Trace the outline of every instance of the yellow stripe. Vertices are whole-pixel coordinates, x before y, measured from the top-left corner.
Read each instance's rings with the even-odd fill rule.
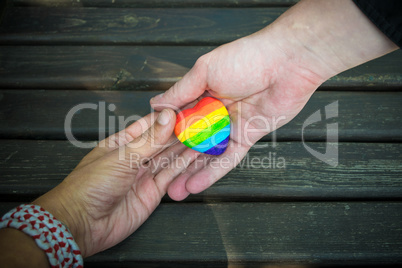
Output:
[[[188,127],[178,135],[178,139],[182,142],[192,137],[204,129],[219,121],[228,114],[228,113],[225,107],[223,106],[199,120],[194,123],[189,127]]]

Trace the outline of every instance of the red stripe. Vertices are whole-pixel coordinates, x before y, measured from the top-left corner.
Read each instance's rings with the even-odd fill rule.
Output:
[[[216,101],[216,99],[211,97],[208,97],[204,98],[196,104],[194,108],[184,110],[177,114],[176,123],[177,124],[182,120],[189,116],[190,115],[196,112],[196,110],[197,110],[211,103]]]
[[[176,124],[175,129],[175,133],[178,137],[180,133],[189,127],[197,121],[203,118],[204,118],[210,114],[223,107],[225,106],[221,103],[222,102],[216,101],[214,102],[209,104],[198,110],[183,120],[181,120],[179,124]]]

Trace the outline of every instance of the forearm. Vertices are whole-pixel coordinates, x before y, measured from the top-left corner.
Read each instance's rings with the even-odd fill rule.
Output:
[[[8,267],[12,268],[23,267],[29,267],[36,268],[49,267],[49,263],[44,251],[39,248],[31,237],[20,231],[12,228],[6,228],[0,230],[0,263],[2,267]]]
[[[289,59],[302,68],[307,68],[322,77],[324,81],[333,76],[348,69],[368,61],[386,54],[398,48],[395,44],[386,37],[360,10],[351,0],[303,0],[285,13],[272,24],[260,32],[263,34],[269,33],[270,39],[278,43],[279,47],[287,54]]]

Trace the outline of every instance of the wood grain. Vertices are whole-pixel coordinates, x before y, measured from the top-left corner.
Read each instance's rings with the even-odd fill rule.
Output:
[[[337,167],[332,167],[309,154],[301,142],[279,142],[274,148],[272,143],[260,142],[257,147],[253,147],[245,159],[233,170],[209,189],[198,195],[191,195],[187,201],[199,202],[206,201],[224,201],[311,200],[399,200],[402,196],[402,144],[384,143],[339,143],[339,163]],[[90,150],[75,147],[67,141],[2,140],[0,140],[0,171],[0,200],[12,200],[29,201],[53,188],[65,178],[86,154]],[[325,143],[307,143],[306,145],[320,152],[325,152]]]
[[[79,89],[102,90],[166,90],[183,76],[192,66],[197,58],[213,49],[213,47],[204,47],[200,46],[192,47],[131,46],[97,46],[93,47],[89,46],[80,47],[68,46],[0,46],[0,87],[5,88],[50,89]]]
[[[86,46],[78,48],[74,46],[0,46],[0,88],[11,89],[79,89],[102,90],[166,90],[181,78],[193,65],[198,58],[215,47],[191,46],[186,47],[174,46]],[[318,90],[364,90],[397,91],[401,90],[402,78],[402,51],[398,50],[390,54],[342,73],[330,79],[321,86]]]
[[[13,0],[14,6],[41,7],[101,7],[148,8],[175,7],[274,7],[280,6],[283,7],[287,7],[298,2],[298,0],[185,0],[187,1],[179,0],[138,0],[134,1],[130,0],[119,0],[115,1],[109,0],[83,0],[77,1],[55,0]]]
[[[66,139],[64,127],[66,122],[71,122],[71,131],[77,140],[97,140],[112,134],[137,119],[151,112],[149,104],[150,98],[159,92],[139,91],[135,92],[127,91],[33,90],[2,90],[0,102],[0,138],[13,139],[17,138],[30,139]],[[264,141],[274,140],[281,141],[302,141],[302,130],[306,141],[325,141],[327,137],[327,123],[338,123],[339,141],[355,141],[396,142],[402,140],[402,115],[401,111],[402,93],[398,92],[316,92],[300,114],[294,118],[291,122],[263,138]],[[320,109],[324,119],[324,110],[326,106],[338,100],[338,116],[328,120],[324,120],[307,126],[303,129],[303,125],[310,116]],[[67,120],[67,114],[74,108],[82,107],[76,112],[71,112],[72,120]],[[114,105],[115,111],[109,111],[109,105]],[[85,105],[96,105],[94,109],[85,107]],[[104,116],[104,120],[99,120],[100,116]],[[267,128],[273,127],[267,124]]]
[[[9,9],[0,28],[0,45],[18,45],[28,44],[55,45],[171,45],[218,45],[226,43],[257,31],[269,24],[287,9],[285,8],[216,8],[138,9],[86,8],[67,8],[15,7]]]
[[[10,0],[4,0],[0,2],[0,25],[2,24],[3,18],[5,14],[7,8],[11,5]]]
[[[174,202],[165,195],[162,203],[141,228],[117,246],[87,259],[84,267],[257,267],[290,265],[295,266],[377,266],[402,264],[402,93],[402,54],[400,50],[340,74],[325,82],[299,115],[288,124],[259,141],[239,165],[206,191],[189,197],[183,202]],[[149,98],[167,89],[187,72],[198,58],[215,47],[255,32],[273,21],[298,0],[115,0],[13,0],[2,0],[0,7],[0,215],[22,202],[28,202],[58,185],[90,150],[76,147],[66,140],[65,121],[67,113],[77,105],[93,105],[74,113],[70,130],[79,141],[90,142],[101,139],[150,112]],[[330,166],[308,153],[307,148],[322,153],[326,153],[327,124],[338,124],[339,142],[333,163],[339,160],[336,166]],[[338,116],[302,128],[309,116],[318,111],[324,119],[326,106],[335,102],[339,103]],[[127,120],[119,125],[118,118]],[[307,142],[302,144],[302,132]],[[331,131],[332,138],[338,133]]]
[[[394,265],[402,263],[402,203],[398,202],[287,202],[261,203],[207,203],[203,204],[187,203],[162,204],[135,233],[116,246],[85,260],[85,267],[120,267],[157,266],[168,267],[201,266],[216,267],[278,265],[303,265],[307,266],[352,265],[373,266]],[[4,213],[16,204],[1,203],[0,212]]]

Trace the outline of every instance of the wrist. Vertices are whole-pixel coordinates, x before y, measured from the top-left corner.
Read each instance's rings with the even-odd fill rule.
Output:
[[[38,247],[35,242],[32,238],[21,231],[13,228],[5,228],[0,230],[0,263],[6,267],[49,267],[48,259],[46,255],[43,250]],[[21,258],[21,256],[29,256],[29,258]]]
[[[86,212],[79,206],[75,203],[75,199],[71,196],[68,195],[68,191],[62,191],[63,184],[61,184],[40,197],[33,202],[32,203],[40,206],[52,214],[55,218],[61,222],[68,228],[79,248],[83,257],[86,257],[88,241],[91,239],[88,236],[89,232],[85,231],[88,225],[86,219]]]
[[[44,260],[38,250],[41,249],[45,254],[51,267],[74,267],[78,268],[83,266],[83,259],[79,248],[72,235],[65,225],[64,225],[50,213],[41,206],[33,204],[22,204],[7,212],[1,217],[0,224],[0,229],[6,228],[4,235],[8,236],[8,240],[18,239],[23,244],[21,248],[23,253],[27,253],[27,249],[31,249],[33,256],[36,260]],[[10,263],[20,264],[15,258],[18,254],[18,248],[14,247],[7,252],[8,257],[4,259]],[[24,236],[20,232],[23,232],[31,238],[31,241]],[[4,245],[4,237],[2,237],[0,246]],[[10,228],[15,228],[17,232],[13,232]],[[32,247],[32,241],[37,245]]]
[[[280,48],[287,56],[289,61],[297,65],[302,69],[317,75],[323,82],[333,76],[348,69],[368,61],[386,54],[397,49],[397,46],[384,35],[358,8],[351,0],[326,1],[318,0],[303,0],[286,12],[263,31],[269,32],[272,37],[268,41],[275,41]]]

